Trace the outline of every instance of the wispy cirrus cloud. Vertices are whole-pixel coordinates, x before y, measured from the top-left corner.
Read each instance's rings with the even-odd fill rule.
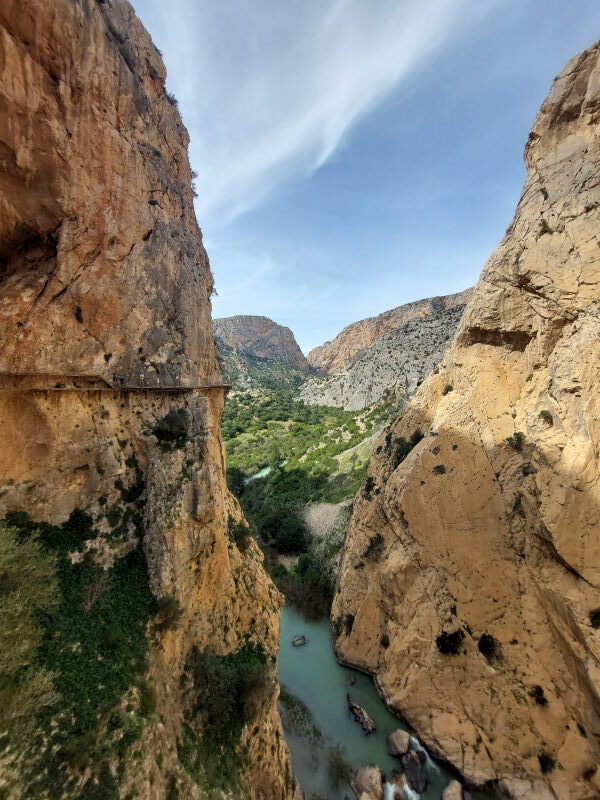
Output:
[[[328,161],[341,146],[350,128],[414,71],[425,57],[475,13],[472,0],[291,0],[282,3],[271,0],[171,0],[136,0],[135,5],[165,55],[169,70],[169,85],[176,89],[185,121],[191,132],[191,160],[199,175],[198,211],[203,222],[224,223],[262,202],[280,183],[310,174]]]

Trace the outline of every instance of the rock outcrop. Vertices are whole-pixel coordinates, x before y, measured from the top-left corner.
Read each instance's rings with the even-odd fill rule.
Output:
[[[464,795],[461,784],[457,781],[453,780],[444,790],[442,797],[442,800],[463,800]]]
[[[308,363],[301,351],[290,329],[280,325],[265,317],[239,315],[227,318],[221,318],[213,320],[213,330],[215,338],[226,345],[242,353],[279,362],[301,369],[308,369]]]
[[[333,340],[313,349],[307,356],[308,363],[322,375],[339,373],[345,371],[357,357],[364,353],[384,334],[397,330],[409,321],[423,319],[450,309],[464,306],[472,290],[469,289],[456,294],[426,299],[402,305],[376,316],[353,323],[344,328]]]
[[[212,325],[224,379],[236,388],[269,388],[294,387],[305,381],[311,370],[290,329],[280,325],[265,317],[240,315],[228,318],[214,319]]]
[[[393,756],[401,756],[407,753],[410,747],[410,733],[399,728],[388,735],[388,747],[389,753]]]
[[[343,555],[333,612],[337,652],[343,661],[373,673],[387,703],[402,714],[430,750],[453,764],[472,785],[495,783],[511,798],[587,800],[600,795],[600,491],[600,414],[598,406],[600,368],[600,44],[574,58],[555,81],[533,127],[525,152],[528,176],[516,214],[500,246],[487,263],[440,370],[421,386],[403,415],[380,440],[369,467],[369,490],[358,495]]]
[[[2,796],[71,797],[204,798],[217,786],[230,796],[285,800],[293,795],[293,780],[275,706],[274,660],[277,648],[279,596],[263,570],[260,552],[250,537],[240,537],[241,511],[226,487],[220,420],[224,396],[210,325],[211,274],[194,213],[186,131],[165,85],[165,70],[159,55],[127,0],[7,1],[0,8],[0,352],[0,514],[25,537],[38,528],[40,546],[57,569],[60,604],[50,614],[40,660],[52,674],[61,698],[39,722],[43,737],[32,736],[28,753],[5,753],[0,768]],[[227,669],[237,737],[224,730],[221,739],[202,700],[207,674],[217,681]],[[229,699],[221,695],[220,720]]]
[[[428,314],[411,319],[398,327],[379,336],[372,345],[352,358],[343,369],[325,377],[311,378],[301,386],[300,397],[305,403],[341,407],[347,410],[359,410],[378,402],[391,390],[399,401],[407,401],[425,378],[440,362],[455,333],[464,309],[464,303],[440,309],[431,301],[421,301],[432,304]]]
[[[382,774],[379,768],[375,766],[366,766],[360,768],[352,778],[351,783],[353,789],[358,800],[383,800],[384,795]]]

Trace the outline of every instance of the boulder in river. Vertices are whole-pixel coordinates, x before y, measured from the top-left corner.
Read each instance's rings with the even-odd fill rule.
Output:
[[[393,756],[400,757],[406,753],[407,753],[410,748],[410,736],[408,732],[400,729],[398,729],[388,735],[388,747],[389,753]]]
[[[382,774],[378,766],[366,766],[360,768],[355,774],[351,780],[351,786],[359,800],[383,800],[384,795]]]
[[[347,701],[348,707],[355,719],[361,726],[366,736],[367,735],[373,733],[376,729],[375,723],[365,710],[357,702],[350,694],[347,694]]]
[[[462,785],[456,780],[453,780],[444,790],[442,797],[442,800],[463,800],[464,797]]]
[[[411,789],[421,795],[425,790],[428,782],[428,778],[426,768],[426,755],[424,751],[417,751],[411,750],[401,757],[402,766],[409,785]]]
[[[303,635],[298,635],[293,638],[292,643],[294,647],[305,645],[307,641],[306,637]]]

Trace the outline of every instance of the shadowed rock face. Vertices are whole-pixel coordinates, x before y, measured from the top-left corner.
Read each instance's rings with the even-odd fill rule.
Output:
[[[345,661],[372,672],[389,704],[401,712],[432,750],[454,764],[471,783],[497,782],[510,797],[580,800],[599,796],[600,634],[596,610],[600,605],[600,434],[598,396],[600,381],[600,45],[572,59],[556,81],[536,120],[526,148],[528,177],[513,221],[502,243],[487,263],[440,370],[421,386],[403,415],[380,440],[368,470],[375,487],[356,498],[333,607],[337,652]],[[411,448],[404,443],[418,427],[426,435]],[[369,555],[369,541],[380,535],[381,550]],[[341,623],[346,614],[355,617],[349,636]],[[379,644],[384,632],[391,643],[386,649]]]
[[[308,370],[309,366],[296,341],[292,332],[289,328],[280,325],[265,317],[257,316],[238,315],[232,317],[213,320],[213,331],[216,339],[235,351],[252,356],[271,360],[298,368]]]
[[[294,784],[275,706],[274,657],[277,651],[279,595],[263,571],[261,553],[251,540],[243,552],[231,541],[227,528],[241,520],[241,510],[227,490],[220,427],[223,399],[210,324],[211,275],[193,209],[186,131],[164,88],[165,67],[148,36],[126,1],[8,0],[0,6],[0,341],[0,519],[10,512],[27,512],[33,521],[61,525],[75,509],[93,526],[85,541],[74,542],[64,570],[87,560],[106,577],[105,594],[111,593],[113,570],[129,552],[144,549],[150,592],[178,614],[163,628],[147,620],[148,663],[137,677],[155,687],[157,712],[146,715],[136,744],[137,754],[110,764],[121,796],[162,800],[178,788],[180,797],[202,800],[211,786],[202,778],[203,759],[186,769],[177,754],[185,723],[191,726],[191,744],[200,742],[205,726],[187,665],[195,648],[221,656],[254,641],[264,650],[267,680],[253,698],[251,713],[235,745],[243,755],[240,793],[255,800],[288,800]],[[88,737],[85,770],[75,770],[51,737],[32,747],[24,773],[16,763],[0,765],[3,785],[15,799],[43,773],[45,761],[35,747],[53,746],[51,758],[63,796],[82,796],[106,767],[102,747],[110,716],[121,708],[103,709]],[[138,683],[127,688],[121,704],[138,708]],[[79,656],[76,643],[62,654],[63,662]],[[214,388],[187,391],[176,387],[208,384]]]
[[[376,316],[353,323],[342,330],[333,340],[313,349],[308,355],[307,359],[310,365],[324,375],[346,372],[356,359],[366,354],[369,348],[381,337],[387,333],[400,329],[404,324],[412,320],[434,318],[451,309],[464,306],[472,290],[470,289],[453,295],[430,298],[403,305]]]

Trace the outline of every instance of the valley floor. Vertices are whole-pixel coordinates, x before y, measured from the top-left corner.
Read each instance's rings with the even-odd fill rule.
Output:
[[[233,392],[226,401],[222,429],[227,453],[229,486],[240,502],[253,532],[265,554],[265,562],[274,581],[290,602],[300,605],[305,613],[318,617],[328,615],[335,581],[335,575],[352,500],[365,477],[366,467],[378,434],[400,411],[395,396],[388,394],[382,402],[358,412],[323,406],[309,406],[299,399],[297,389],[264,389]]]

